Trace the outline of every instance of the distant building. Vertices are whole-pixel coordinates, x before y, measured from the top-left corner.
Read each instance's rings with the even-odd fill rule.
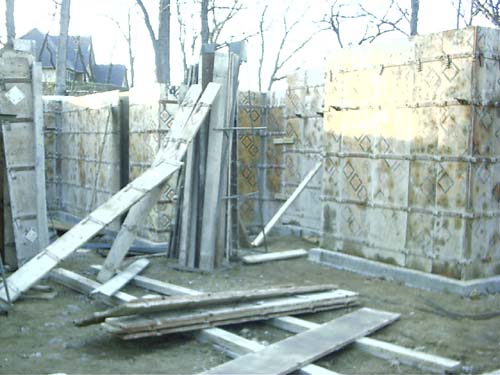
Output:
[[[113,88],[120,89],[128,89],[127,69],[124,65],[118,64],[112,64],[104,65],[95,63],[95,58],[92,41],[92,37],[76,36],[68,36],[68,43],[66,60],[67,72],[67,80],[76,83],[80,82],[101,84],[109,89]],[[20,38],[36,41],[36,59],[41,61],[43,69],[43,82],[50,84],[55,82],[56,73],[55,75],[56,60],[59,36],[53,36],[40,32],[36,27]]]

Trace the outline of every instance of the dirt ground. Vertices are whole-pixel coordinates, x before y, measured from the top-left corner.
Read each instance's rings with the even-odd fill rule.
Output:
[[[211,274],[183,272],[173,269],[174,262],[163,258],[152,258],[152,264],[144,271],[144,275],[168,282],[203,291],[241,290],[287,284],[303,285],[333,283],[344,289],[360,293],[360,305],[400,313],[400,320],[370,336],[382,340],[463,361],[463,373],[478,374],[500,368],[500,315],[487,319],[455,319],[439,315],[427,302],[432,301],[446,309],[471,314],[500,310],[500,295],[463,298],[452,295],[408,288],[397,283],[336,270],[310,262],[305,259],[290,260],[250,266],[236,264]],[[101,303],[92,300],[65,287],[46,281],[58,294],[51,300],[26,299],[18,300],[8,316],[0,316],[0,374],[52,373],[135,374],[193,374],[225,362],[229,358],[208,344],[200,344],[188,335],[172,335],[159,338],[130,341],[122,341],[109,335],[98,326],[76,328],[72,322],[104,307]],[[418,374],[423,372],[399,364],[377,359],[351,347],[319,360],[317,364],[342,374]],[[271,344],[290,335],[261,323],[225,327],[224,328],[253,340]],[[103,263],[103,258],[94,251],[79,251],[71,256],[62,266],[90,277],[89,264]],[[271,249],[310,248],[311,244],[298,239],[283,238],[271,240]],[[301,317],[316,322],[325,322],[346,313],[346,309],[337,311],[305,315]],[[139,296],[149,293],[130,286],[123,291]]]

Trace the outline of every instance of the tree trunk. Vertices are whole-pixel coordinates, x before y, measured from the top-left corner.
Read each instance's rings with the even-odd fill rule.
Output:
[[[15,34],[14,8],[14,0],[6,0],[6,18],[7,40],[7,46],[12,48],[14,44]]]
[[[161,83],[170,84],[170,16],[171,12],[170,7],[170,0],[160,0],[159,17],[159,23],[158,38],[154,44],[155,53],[156,71],[157,81]]]
[[[130,87],[134,87],[135,85],[135,69],[134,64],[135,58],[132,47],[132,40],[131,19],[131,12],[129,7],[128,14],[128,22],[127,27],[128,25],[127,33],[128,55],[129,55],[130,75],[131,80],[130,83]]]
[[[418,22],[419,4],[419,0],[411,0],[411,10],[410,31],[410,35],[413,36],[418,34],[417,27],[418,29]]]
[[[202,46],[206,44],[208,44],[209,38],[208,14],[208,0],[202,0],[201,3],[201,40]]]
[[[61,6],[60,23],[60,31],[58,49],[57,55],[56,72],[56,76],[55,95],[64,95],[66,90],[66,73],[67,51],[68,31],[70,19],[70,6],[71,0],[62,0]]]

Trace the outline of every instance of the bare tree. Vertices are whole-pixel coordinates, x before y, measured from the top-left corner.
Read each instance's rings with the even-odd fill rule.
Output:
[[[201,41],[202,45],[207,44],[209,41],[209,30],[208,19],[209,5],[208,7],[209,0],[201,0],[201,11],[200,9],[201,17]]]
[[[457,1],[452,1],[452,5],[456,8],[456,29],[460,28],[462,24],[466,27],[472,25],[473,19],[476,14],[475,0],[455,0]]]
[[[286,65],[302,50],[306,47],[313,38],[317,35],[320,30],[315,30],[302,37],[298,43],[291,44],[292,35],[302,27],[302,14],[294,20],[290,21],[291,17],[290,13],[291,5],[288,5],[284,11],[281,20],[283,28],[280,36],[274,34],[273,39],[278,40],[278,46],[274,55],[271,59],[272,65],[271,72],[267,86],[267,91],[270,91],[273,85],[277,82],[286,78],[287,74],[283,72]],[[266,60],[266,46],[265,42],[266,38],[266,32],[265,27],[268,7],[265,6],[259,18],[259,34],[261,41],[261,49],[259,57],[259,90],[262,90],[262,70]]]
[[[342,49],[346,43],[346,35],[342,32],[344,28],[343,26],[349,22],[356,23],[357,28],[363,32],[353,37],[352,32],[349,35],[349,44],[354,44],[361,45],[367,43],[371,43],[383,35],[392,32],[398,32],[404,35],[411,35],[411,26],[408,33],[407,28],[412,22],[411,17],[414,17],[414,22],[418,22],[418,7],[410,12],[409,10],[402,8],[397,0],[390,0],[385,8],[378,7],[373,10],[367,7],[366,2],[360,1],[356,2],[344,0],[336,0],[331,3],[328,11],[320,22],[328,29],[334,32],[338,43]],[[411,0],[411,6],[416,1]]]
[[[475,9],[472,13],[480,14],[484,15],[491,23],[497,27],[500,27],[500,0],[474,0],[474,5]]]
[[[410,35],[413,36],[418,34],[418,24],[419,10],[420,0],[411,0],[411,9],[410,30]]]
[[[56,71],[55,94],[58,95],[64,95],[66,90],[66,73],[67,51],[68,33],[70,18],[70,12],[71,0],[62,0],[61,4],[60,15],[60,30],[56,64]]]
[[[14,0],[6,0],[6,7],[5,12],[6,18],[7,40],[7,46],[12,48],[14,43],[15,35],[15,31],[14,10]]]
[[[124,27],[121,22],[110,16],[107,17],[114,23],[127,44],[128,50],[128,54],[130,73],[130,85],[132,88],[135,84],[135,55],[134,50],[132,46],[132,27],[131,14],[132,10],[129,6],[127,13],[127,21]]]
[[[158,33],[156,34],[151,23],[149,13],[142,0],[135,0],[143,12],[145,25],[149,33],[155,54],[156,76],[158,82],[169,84],[170,82],[170,15],[171,11],[170,4],[170,0],[159,0],[159,14]]]

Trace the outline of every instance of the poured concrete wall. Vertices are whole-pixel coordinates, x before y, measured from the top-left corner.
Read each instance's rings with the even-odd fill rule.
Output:
[[[328,67],[325,92],[325,171],[323,181],[323,228],[322,246],[373,259],[460,279],[467,279],[498,274],[500,270],[500,116],[495,104],[500,96],[498,60],[500,31],[480,28],[468,29],[416,37],[404,43],[342,51],[332,58]]]

